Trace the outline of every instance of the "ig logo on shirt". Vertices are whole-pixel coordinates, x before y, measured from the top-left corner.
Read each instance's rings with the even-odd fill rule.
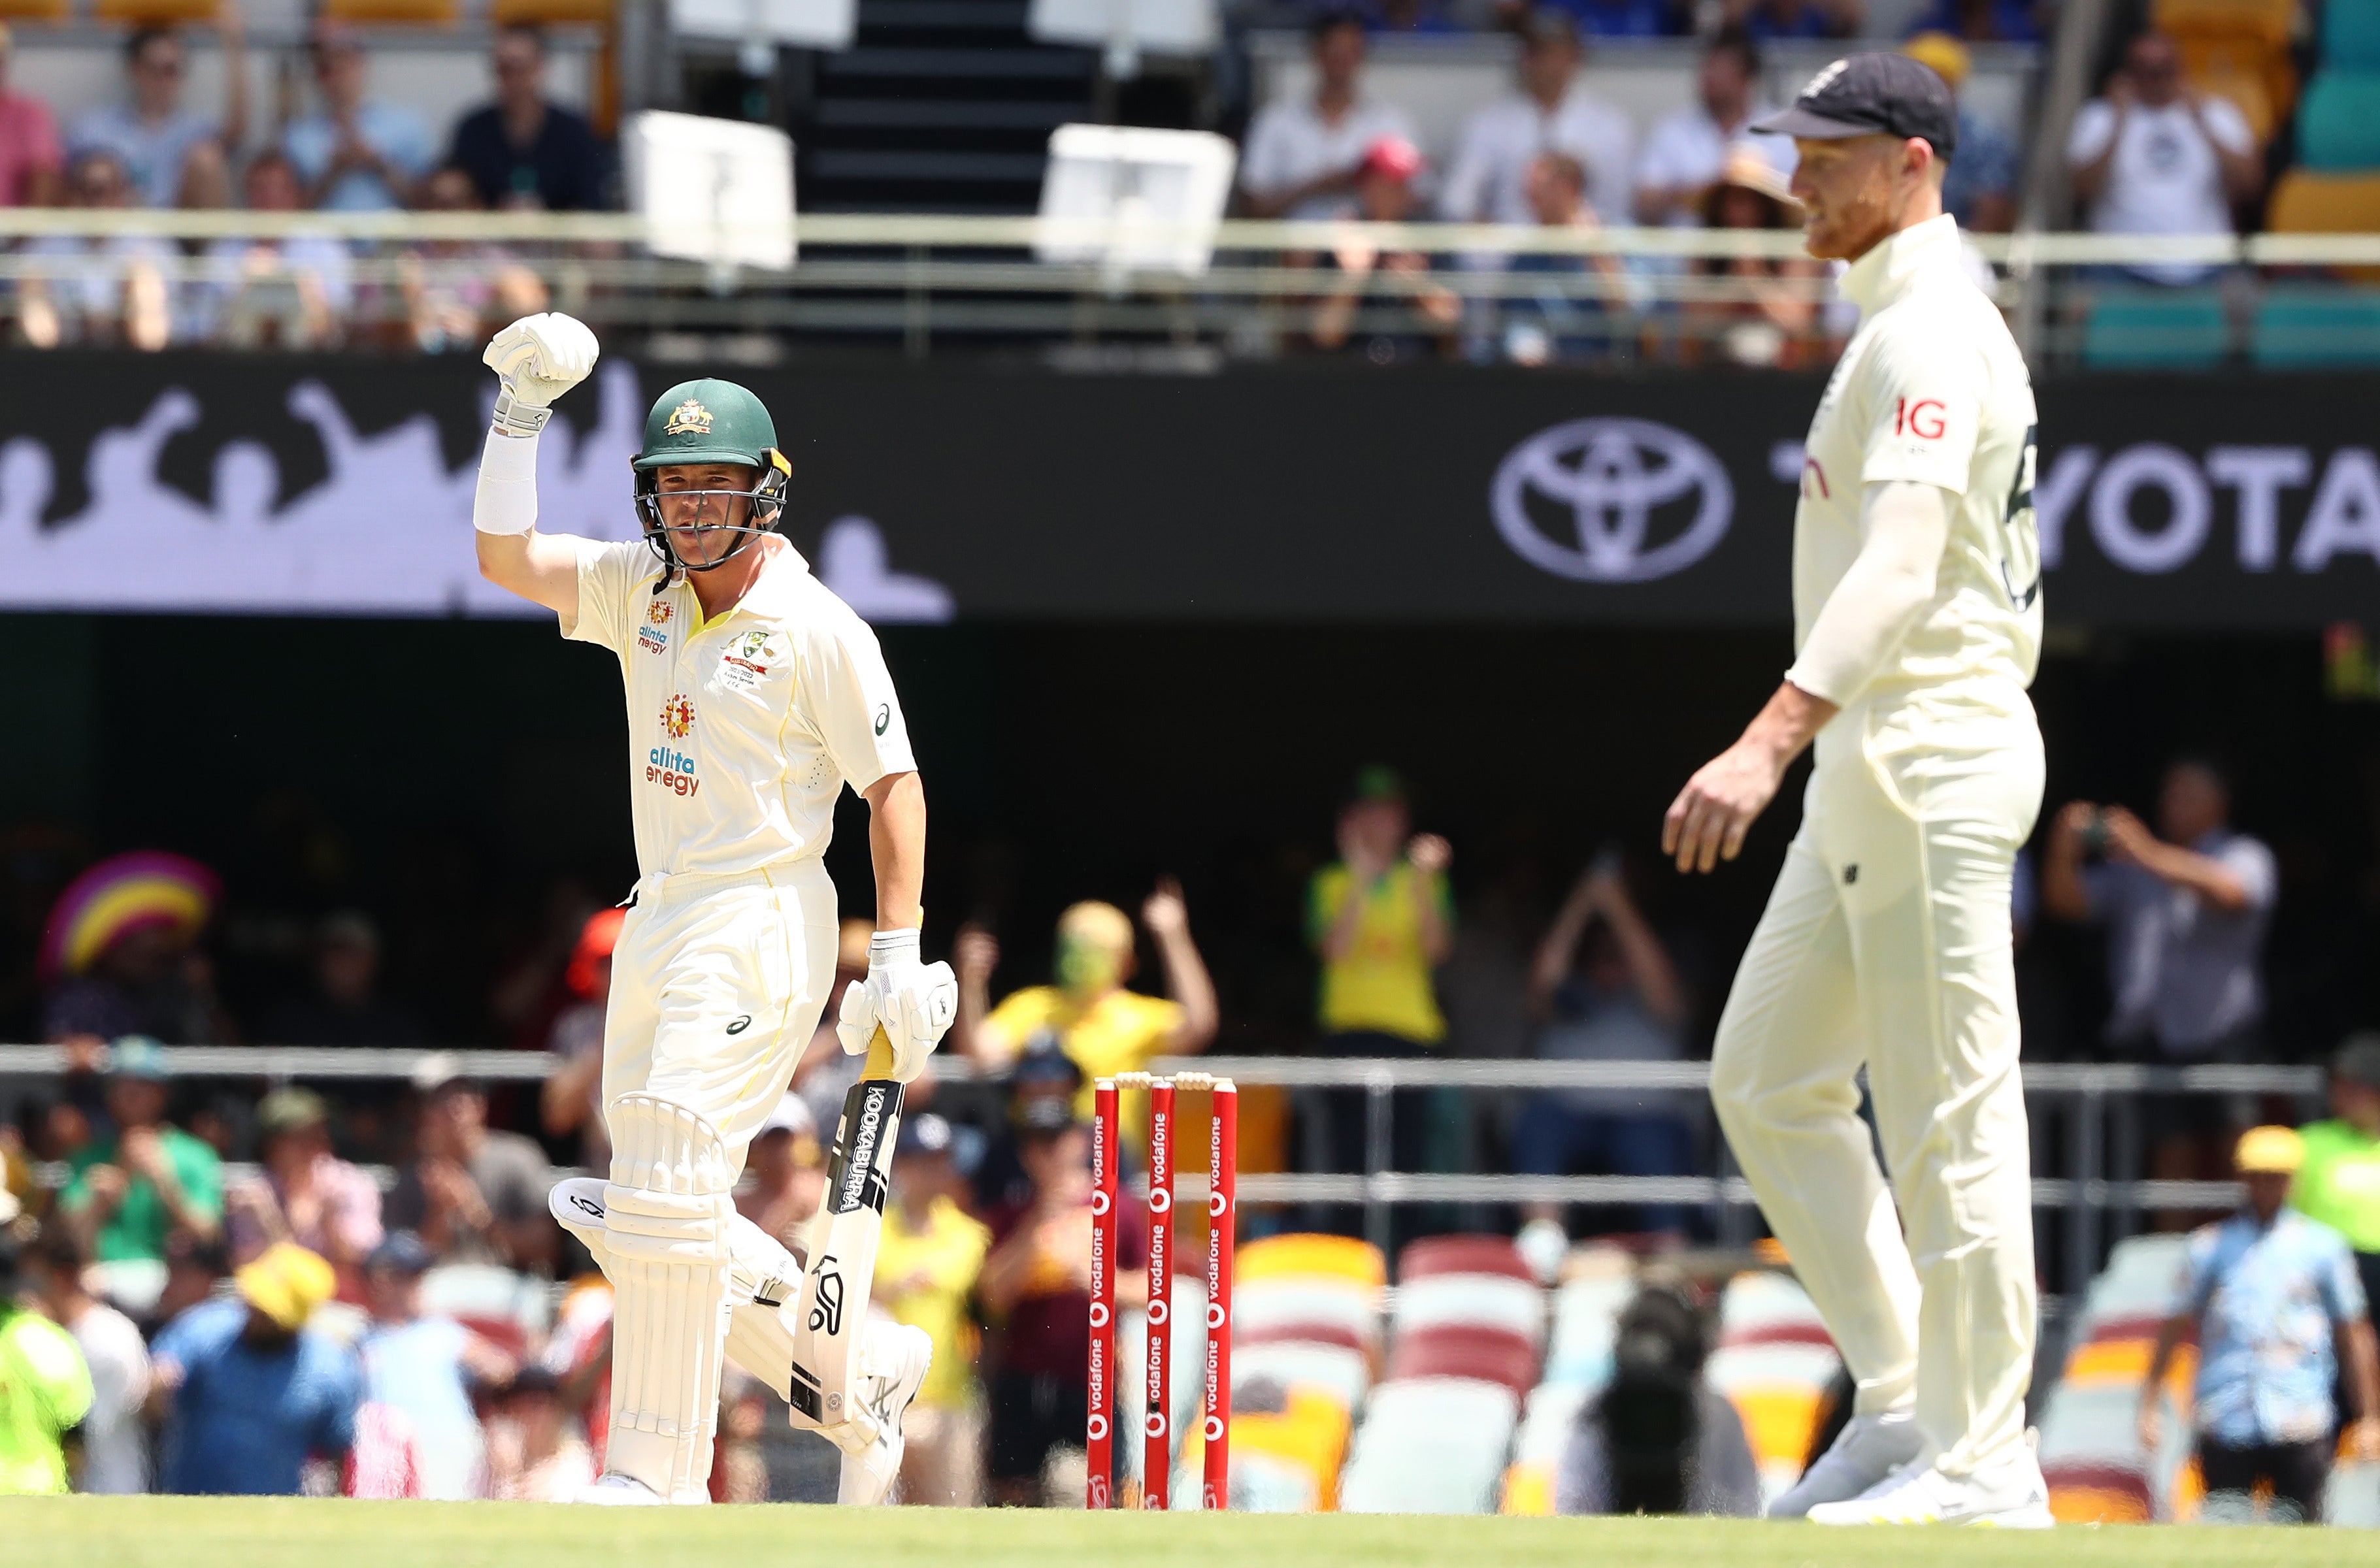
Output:
[[[1614,584],[1646,582],[1675,573],[1706,556],[1724,537],[1732,515],[1732,486],[1723,466],[1703,444],[1670,426],[1634,418],[1590,417],[1555,426],[1523,441],[1500,464],[1491,487],[1491,512],[1500,535],[1513,551],[1540,570],[1572,580]]]

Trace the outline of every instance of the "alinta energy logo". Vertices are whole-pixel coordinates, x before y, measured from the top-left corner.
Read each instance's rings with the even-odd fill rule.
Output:
[[[1540,570],[1577,581],[1616,585],[1652,581],[1680,572],[1708,555],[1725,537],[1731,518],[1733,492],[1726,469],[1706,447],[1683,432],[1654,421],[1591,416],[1548,428],[1520,443],[1500,464],[1491,486],[1491,512],[1500,536],[1514,552]]]
[[[682,796],[692,796],[699,792],[694,757],[665,744],[653,747],[649,752],[646,779]],[[675,693],[663,705],[660,717],[662,729],[670,740],[682,740],[689,734],[696,719],[692,703],[684,693]]]

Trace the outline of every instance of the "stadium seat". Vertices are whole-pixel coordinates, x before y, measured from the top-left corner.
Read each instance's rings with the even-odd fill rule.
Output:
[[[1796,1343],[1831,1347],[1833,1343],[1817,1310],[1805,1291],[1791,1276],[1777,1272],[1749,1272],[1732,1277],[1721,1293],[1718,1313],[1718,1344]]]
[[[2321,7],[2319,56],[2326,69],[2380,70],[2380,6],[2370,0],[2327,0]]]
[[[70,19],[73,7],[70,0],[0,0],[0,20],[14,22],[63,22]]]
[[[2238,103],[2240,91],[2252,91],[2265,107],[2265,127],[2289,112],[2296,103],[2298,84],[2291,51],[2297,11],[2296,0],[2155,0],[2156,26],[2173,39],[2191,81],[2206,90],[2221,90],[2220,84],[2249,80],[2253,89],[2238,89],[2226,94]],[[2257,111],[2248,103],[2240,104],[2252,125],[2258,125]],[[2259,127],[2259,138],[2268,134],[2268,128]]]
[[[325,18],[365,26],[451,26],[462,19],[461,0],[322,0],[319,14]]]
[[[2380,233],[2380,174],[2326,174],[2293,167],[2277,182],[2267,208],[2267,228],[2278,233]]]
[[[203,25],[216,22],[220,14],[219,0],[95,0],[92,13],[95,19],[107,24],[135,28],[146,26]]]
[[[1326,1394],[1345,1411],[1358,1410],[1372,1381],[1372,1365],[1364,1355],[1339,1345],[1304,1342],[1283,1342],[1250,1346],[1234,1345],[1232,1371],[1234,1391],[1271,1381],[1291,1391],[1308,1390]]]
[[[1361,1348],[1377,1348],[1380,1339],[1380,1317],[1374,1297],[1305,1276],[1253,1285],[1238,1283],[1232,1306],[1235,1334],[1244,1337],[1267,1333],[1347,1343]]]
[[[1722,1345],[1706,1362],[1705,1378],[1713,1389],[1728,1397],[1742,1421],[1761,1478],[1764,1498],[1772,1498],[1798,1479],[1824,1410],[1827,1392],[1842,1363],[1832,1346],[1790,1342]]]
[[[1389,1379],[1456,1378],[1495,1382],[1511,1390],[1517,1401],[1537,1383],[1538,1359],[1536,1345],[1517,1335],[1495,1330],[1473,1328],[1433,1328],[1400,1334],[1391,1347],[1388,1371]]]
[[[1554,1294],[1551,1329],[1547,1357],[1546,1381],[1598,1390],[1609,1377],[1618,1316],[1636,1291],[1635,1281],[1624,1275],[1575,1280],[1560,1287]]]
[[[613,0],[492,0],[489,13],[491,24],[498,27],[521,26],[605,25],[613,20],[615,8]]]
[[[2298,153],[2301,165],[2315,171],[2380,170],[2380,70],[2325,69],[2314,77],[2298,107]]]
[[[2203,75],[2192,78],[2194,84],[2206,95],[2225,99],[2239,110],[2259,146],[2269,142],[2279,124],[2284,106],[2277,102],[2269,75],[2239,68],[2228,63],[2219,63]]]
[[[1543,1345],[1546,1331],[1546,1294],[1534,1283],[1494,1274],[1451,1273],[1427,1276],[1397,1288],[1391,1320],[1393,1339],[1410,1333],[1447,1326],[1489,1327],[1522,1337],[1534,1346]]]
[[[2250,358],[2257,366],[2274,368],[2349,368],[2380,365],[2380,293],[2340,285],[2278,285],[2268,290],[2258,305],[2251,326]]]
[[[2150,1523],[2157,1517],[2150,1483],[2138,1470],[2116,1464],[2044,1463],[2043,1473],[2049,1490],[2051,1514],[2059,1523],[2086,1525]]]
[[[424,1311],[457,1318],[480,1327],[501,1343],[541,1340],[552,1321],[550,1294],[545,1283],[495,1265],[449,1264],[430,1269],[422,1277],[422,1303]],[[513,1325],[508,1331],[496,1331],[497,1324]]]
[[[1244,1243],[1235,1255],[1235,1283],[1243,1291],[1252,1284],[1287,1279],[1338,1282],[1342,1286],[1375,1293],[1386,1286],[1386,1263],[1379,1249],[1361,1240],[1333,1236],[1293,1233]]]
[[[1337,1322],[1286,1319],[1252,1328],[1242,1325],[1234,1326],[1233,1340],[1236,1347],[1254,1347],[1281,1343],[1318,1345],[1342,1348],[1369,1359],[1378,1347],[1377,1336],[1367,1336],[1354,1329]]]
[[[2221,364],[2229,350],[2230,325],[2223,296],[2214,288],[2135,289],[2108,290],[2094,301],[2082,334],[2083,363],[2098,369],[2209,369]]]
[[[1581,1413],[1595,1393],[1581,1385],[1546,1382],[1528,1393],[1513,1446],[1512,1461],[1504,1477],[1499,1511],[1505,1514],[1545,1514],[1554,1512],[1555,1475]]]
[[[1535,1285],[1537,1278],[1509,1237],[1483,1235],[1457,1235],[1425,1238],[1409,1244],[1398,1257],[1398,1281],[1402,1285],[1438,1274],[1500,1274]]]
[[[1330,1512],[1338,1509],[1340,1475],[1346,1459],[1352,1423],[1347,1406],[1306,1388],[1291,1388],[1279,1404],[1243,1405],[1235,1396],[1232,1418],[1232,1508],[1247,1512]],[[1196,1484],[1176,1490],[1196,1493]]]
[[[1433,1377],[1385,1383],[1376,1390],[1362,1426],[1355,1431],[1342,1484],[1342,1509],[1350,1513],[1484,1514],[1494,1510],[1519,1407],[1519,1397],[1508,1385],[1474,1380]]]

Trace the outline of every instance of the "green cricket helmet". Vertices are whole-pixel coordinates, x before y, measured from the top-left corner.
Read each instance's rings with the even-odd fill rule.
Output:
[[[663,586],[680,571],[704,571],[722,564],[774,527],[781,516],[791,473],[789,462],[777,447],[772,417],[748,389],[722,380],[704,379],[672,386],[652,406],[646,422],[642,447],[633,460],[635,502],[646,540],[665,565]],[[661,511],[660,470],[679,464],[739,464],[758,470],[749,490],[673,490],[673,497],[740,496],[750,503],[744,522],[698,525],[700,533],[722,528],[737,536],[725,552],[707,563],[689,562],[679,554]]]

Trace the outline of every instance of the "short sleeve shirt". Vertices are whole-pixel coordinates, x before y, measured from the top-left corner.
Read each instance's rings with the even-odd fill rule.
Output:
[[[1275,101],[1259,111],[1250,127],[1239,171],[1242,187],[1259,196],[1288,189],[1354,166],[1376,139],[1388,135],[1415,140],[1414,123],[1403,111],[1371,100],[1358,101],[1336,123],[1323,119],[1309,96]],[[1352,191],[1312,197],[1283,214],[1293,221],[1353,216],[1357,201]]]
[[[2183,1281],[2187,1307],[2200,1317],[2202,1357],[2195,1393],[2200,1430],[2229,1445],[2300,1442],[2325,1438],[2334,1423],[2335,1325],[2362,1317],[2367,1306],[2348,1243],[2338,1232],[2285,1208],[2268,1227],[2245,1212],[2191,1236]]]
[[[2277,865],[2268,846],[2247,835],[2217,830],[2189,848],[2223,864],[2248,892],[2248,907],[2236,912],[2222,910],[2133,864],[2107,862],[2086,868],[2084,881],[2091,916],[2107,924],[2109,976],[2114,1003],[2107,1030],[2112,1040],[2151,1040],[2168,1055],[2183,1060],[2202,1056],[2219,1042],[2260,1023],[2265,1009],[2261,971],[2262,947],[2278,892]]]
[[[0,1493],[55,1494],[68,1490],[68,1476],[61,1441],[62,1435],[83,1420],[93,1400],[92,1382],[81,1351],[67,1332],[40,1314],[0,1303]]]
[[[152,1345],[152,1359],[181,1369],[166,1436],[159,1490],[178,1494],[296,1495],[300,1490],[304,1464],[309,1455],[341,1456],[354,1444],[356,1413],[362,1397],[360,1373],[351,1351],[310,1329],[283,1345],[259,1348],[243,1338],[249,1308],[237,1297],[212,1300],[189,1309],[168,1324]]]
[[[985,1019],[982,1027],[997,1047],[1016,1047],[1045,1029],[1056,1034],[1065,1054],[1085,1074],[1075,1105],[1076,1116],[1088,1119],[1094,1109],[1095,1080],[1146,1069],[1179,1028],[1184,1015],[1181,1004],[1117,987],[1086,1006],[1057,986],[1026,987],[1004,998]],[[1146,1147],[1148,1129],[1146,1095],[1130,1095],[1123,1112],[1122,1135],[1136,1146]]]
[[[2301,1212],[2342,1233],[2355,1251],[2380,1255],[2380,1142],[2341,1118],[2313,1123],[2300,1129],[2304,1159],[2292,1188],[2290,1201]]]
[[[69,127],[66,148],[69,159],[95,150],[112,152],[123,162],[144,207],[173,207],[178,202],[185,166],[193,149],[218,134],[214,121],[192,113],[177,112],[153,123],[143,119],[128,103],[93,108],[76,118]]]
[[[129,1182],[121,1204],[98,1232],[95,1252],[100,1262],[133,1260],[164,1260],[172,1218],[162,1194],[149,1178],[128,1172]],[[219,1220],[223,1211],[222,1163],[211,1146],[176,1127],[160,1128],[159,1140],[183,1194],[195,1211]],[[113,1139],[78,1152],[69,1163],[72,1177],[60,1200],[71,1208],[91,1200],[88,1173],[94,1165],[117,1164],[119,1140]]]
[[[911,1229],[905,1211],[897,1203],[885,1209],[875,1267],[874,1300],[897,1321],[924,1330],[934,1341],[933,1360],[917,1397],[930,1408],[953,1409],[965,1406],[972,1392],[975,1337],[967,1306],[990,1246],[990,1228],[960,1209],[948,1196],[937,1196],[929,1207],[921,1227]]]
[[[1844,292],[1863,308],[1864,319],[1828,380],[1807,438],[1795,523],[1793,562],[1795,645],[1798,651],[1864,542],[1864,489],[1869,484],[1908,480],[1937,486],[1952,496],[1952,522],[1933,599],[1863,692],[1815,692],[1839,705],[1946,699],[1944,708],[1998,716],[2020,711],[2037,664],[2041,630],[2040,555],[2032,501],[2036,413],[2026,367],[1999,314],[1966,273],[1956,223],[1944,215],[1894,235],[1859,259],[1844,276]],[[1830,723],[1818,741],[1821,764],[1849,730]]]
[[[374,102],[362,104],[357,112],[357,131],[361,140],[409,180],[419,179],[432,168],[439,151],[427,121],[408,107]],[[338,128],[329,117],[319,114],[290,123],[285,133],[285,148],[293,164],[310,186],[327,173],[341,139]],[[318,205],[333,211],[381,211],[404,207],[404,202],[377,172],[353,167],[339,176]]]
[[[834,804],[844,784],[862,793],[882,777],[917,767],[900,705],[875,634],[858,615],[818,581],[798,553],[783,544],[741,602],[705,624],[693,588],[682,580],[656,593],[662,568],[645,544],[580,541],[579,610],[562,629],[565,636],[606,646],[620,658],[627,700],[632,812],[639,865],[645,874],[732,874],[824,852],[832,836]]]
[[[2136,103],[2120,119],[2109,101],[2088,102],[2075,115],[2067,149],[2070,164],[2087,164],[2115,148],[2106,184],[2089,211],[2089,227],[2102,233],[2168,235],[2225,234],[2233,223],[2215,144],[2241,154],[2254,150],[2254,135],[2236,107],[2220,97],[2208,97],[2199,114],[2180,101],[2155,109]],[[2187,282],[2209,270],[2195,262],[2142,268],[2143,271],[2175,282]]]
[[[1309,936],[1318,947],[1338,923],[1351,899],[1361,902],[1353,947],[1340,959],[1323,959],[1318,1017],[1322,1028],[1330,1032],[1375,1031],[1393,1035],[1420,1045],[1435,1045],[1446,1036],[1446,1025],[1436,997],[1430,963],[1423,947],[1419,899],[1429,899],[1451,926],[1452,915],[1451,897],[1442,874],[1428,873],[1426,885],[1416,890],[1415,880],[1425,874],[1402,862],[1374,882],[1360,887],[1349,867],[1337,862],[1318,873],[1312,885],[1308,914]]]
[[[0,93],[0,206],[22,205],[29,199],[30,182],[38,173],[56,173],[63,165],[63,152],[55,121],[47,105],[39,100],[19,94]]]

